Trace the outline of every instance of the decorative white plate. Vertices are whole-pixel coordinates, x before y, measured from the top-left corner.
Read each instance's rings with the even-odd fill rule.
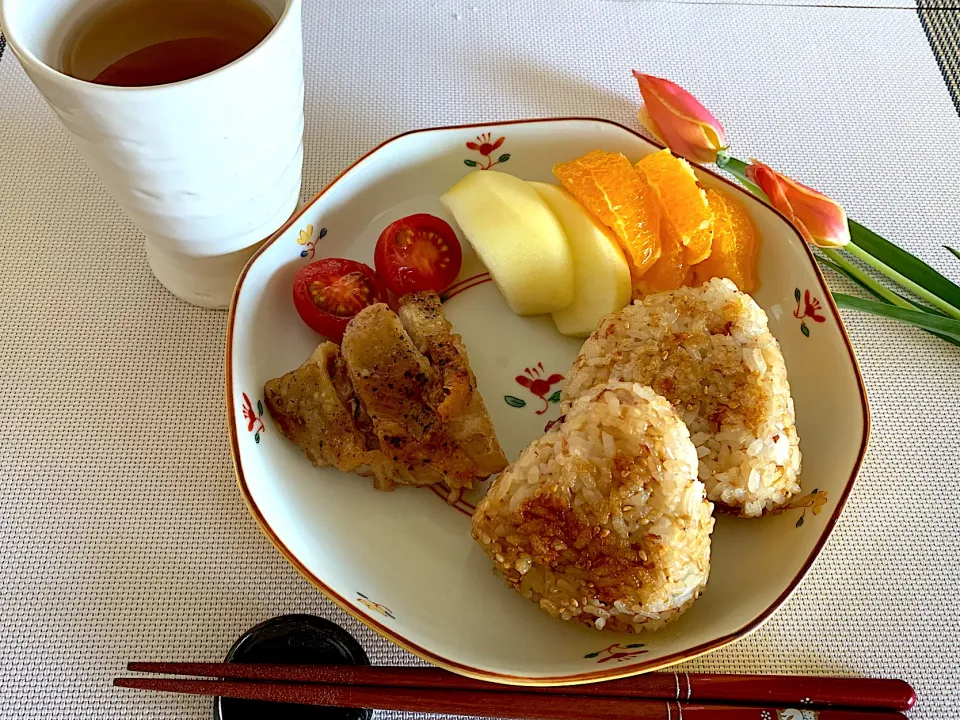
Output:
[[[739,194],[763,235],[756,300],[765,309],[785,357],[795,401],[803,461],[803,495],[777,516],[745,521],[719,515],[713,537],[712,570],[705,594],[679,621],[658,632],[631,635],[602,632],[553,619],[504,585],[470,535],[470,511],[480,492],[451,507],[429,489],[402,488],[390,493],[374,491],[371,479],[315,467],[275,427],[261,404],[263,383],[298,366],[320,341],[300,320],[292,303],[291,282],[297,269],[316,258],[338,255],[371,264],[376,238],[387,224],[410,213],[428,212],[453,222],[437,198],[467,172],[495,167],[525,179],[554,182],[551,166],[598,148],[623,152],[632,162],[660,148],[623,126],[593,118],[508,122],[418,131],[391,139],[356,162],[313,199],[252,258],[237,284],[229,319],[226,365],[228,424],[239,486],[251,511],[278,549],[314,584],[347,611],[388,638],[426,660],[459,673],[498,682],[537,685],[578,683],[651,671],[714,650],[755,630],[784,602],[810,568],[838,518],[864,456],[869,432],[869,409],[857,363],[837,311],[809,250],[783,216],[709,171],[697,170],[703,185]],[[557,334],[549,317],[519,318],[511,313],[465,241],[463,271],[444,304],[448,316],[464,340],[482,393],[509,461],[558,415],[558,387],[581,343]]]

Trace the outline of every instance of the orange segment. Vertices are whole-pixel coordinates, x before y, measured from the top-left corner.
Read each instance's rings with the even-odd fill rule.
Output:
[[[596,150],[574,160],[554,165],[554,173],[566,189],[573,195],[599,220],[613,231],[624,250],[631,265],[631,272],[634,278],[639,278],[656,262],[660,254],[660,211],[652,191],[643,181],[626,158],[622,154]]]
[[[645,157],[636,164],[636,169],[653,189],[659,201],[662,215],[662,222],[669,223],[685,249],[685,259],[688,264],[701,263],[709,255],[712,242],[713,215],[703,190],[699,187],[693,170],[685,160],[675,157],[668,148]]]
[[[690,243],[684,248],[685,252],[684,259],[689,265],[694,265],[707,259],[711,252],[714,230],[714,224],[712,214],[709,227],[696,232],[692,237]]]
[[[753,293],[758,286],[756,270],[757,256],[761,239],[745,207],[730,195],[709,189],[706,196],[715,215],[712,247],[710,255],[706,260],[694,267],[695,282],[699,284],[714,277],[723,277],[732,280],[742,292]]]
[[[733,234],[737,239],[736,259],[743,279],[743,291],[749,293],[755,292],[759,285],[759,281],[757,271],[758,257],[762,237],[753,222],[745,206],[730,195],[725,195],[724,200],[728,214],[731,220]]]
[[[685,250],[678,236],[669,223],[661,223],[661,253],[660,257],[644,276],[634,284],[634,297],[650,294],[675,290],[684,285],[691,270],[690,266],[685,261]]]

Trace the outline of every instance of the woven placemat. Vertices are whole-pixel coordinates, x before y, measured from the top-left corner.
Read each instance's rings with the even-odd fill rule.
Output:
[[[312,612],[334,619],[356,635],[375,663],[419,662],[339,611],[292,569],[260,533],[237,492],[226,439],[223,399],[224,314],[183,305],[168,295],[149,274],[139,235],[86,166],[9,51],[0,60],[0,544],[0,716],[7,718],[207,718],[209,700],[114,690],[108,683],[132,659],[217,660],[243,630],[277,613]],[[631,67],[675,79],[701,97],[724,123],[738,155],[755,155],[838,198],[853,215],[960,281],[960,267],[941,245],[960,246],[960,188],[951,180],[960,166],[960,120],[916,10],[543,0],[428,0],[415,4],[329,0],[304,7],[306,106],[304,192],[314,193],[359,155],[393,134],[419,127],[524,117],[594,115],[633,125],[638,100]],[[863,470],[836,530],[806,581],[766,626],[741,642],[685,665],[688,670],[903,676],[921,695],[916,718],[950,717],[960,705],[960,626],[954,593],[960,582],[960,444],[960,350],[896,323],[845,311],[844,318],[859,356],[873,407],[873,437]]]
[[[941,70],[945,82],[957,108],[960,113],[960,0],[919,0],[918,13],[920,20]]]

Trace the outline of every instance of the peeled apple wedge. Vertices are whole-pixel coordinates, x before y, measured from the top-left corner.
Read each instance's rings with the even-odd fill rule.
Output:
[[[574,295],[574,266],[569,246],[560,223],[537,192],[521,179],[505,173],[488,170],[470,173],[440,197],[441,202],[451,212],[466,238],[490,273],[492,278],[514,313],[525,316],[542,314],[560,310],[570,305]]]
[[[557,329],[562,334],[575,337],[586,337],[595,330],[601,318],[626,306],[631,299],[631,279],[629,266],[624,255],[611,231],[597,221],[576,198],[559,186],[538,182],[527,182],[541,197],[559,221],[568,241],[574,262],[574,295],[570,305],[552,314]]]

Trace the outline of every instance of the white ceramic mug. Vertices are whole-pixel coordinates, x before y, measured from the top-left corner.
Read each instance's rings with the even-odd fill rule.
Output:
[[[80,151],[119,204],[145,234],[148,262],[159,281],[180,298],[207,307],[227,307],[238,274],[259,244],[281,226],[297,206],[301,184],[303,111],[301,0],[255,0],[275,19],[275,27],[260,44],[236,61],[205,75],[168,85],[145,87],[117,87],[100,85],[70,77],[59,70],[63,42],[75,19],[100,0],[0,0],[0,16],[7,41],[23,68],[68,129]]]

